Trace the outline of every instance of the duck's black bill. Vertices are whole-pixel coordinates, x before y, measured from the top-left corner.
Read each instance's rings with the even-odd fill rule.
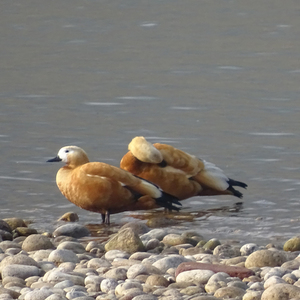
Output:
[[[51,159],[47,160],[47,162],[58,162],[63,160],[59,157],[57,156]]]

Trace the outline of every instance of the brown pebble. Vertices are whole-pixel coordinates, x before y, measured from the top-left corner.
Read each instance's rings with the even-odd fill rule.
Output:
[[[177,267],[175,275],[176,277],[182,272],[190,270],[194,270],[198,269],[205,270],[210,270],[216,273],[219,272],[224,272],[226,273],[232,277],[238,277],[241,279],[255,274],[252,270],[246,268],[233,266],[230,266],[215,264],[200,263],[194,262],[183,262]]]

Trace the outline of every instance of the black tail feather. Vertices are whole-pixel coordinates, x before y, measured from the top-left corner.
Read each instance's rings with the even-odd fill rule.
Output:
[[[229,191],[234,195],[232,196],[235,196],[239,198],[243,198],[243,194],[237,190],[232,187],[235,186],[241,187],[245,189],[247,188],[247,184],[246,184],[243,182],[237,181],[229,178],[228,182],[229,186],[227,189]]]
[[[243,198],[243,194],[237,190],[236,190],[231,186],[230,186],[226,189],[231,192],[233,196],[240,198],[240,199]]]
[[[157,198],[155,199],[157,204],[170,210],[174,210],[178,211],[181,209],[173,204],[175,204],[181,206],[183,205],[178,201],[178,198],[176,198],[176,197],[164,192],[162,192],[162,196],[159,198]]]
[[[230,186],[238,186],[243,188],[246,189],[248,185],[243,182],[237,181],[229,178],[228,183]]]
[[[182,205],[175,196],[173,196],[165,192],[161,191],[162,195],[158,198],[154,198],[157,204],[158,205],[162,207],[166,208],[170,210],[174,210],[178,211],[181,209],[176,206],[173,205],[175,204],[181,206],[183,206]],[[142,194],[137,192],[131,188],[127,186],[123,186],[126,188],[134,195],[135,199],[137,199],[143,196]]]

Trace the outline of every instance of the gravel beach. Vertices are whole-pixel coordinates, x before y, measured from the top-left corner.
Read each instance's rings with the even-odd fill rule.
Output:
[[[34,228],[26,226],[24,220],[13,218],[0,220],[0,269],[1,277],[0,300],[20,299],[29,300],[61,300],[65,299],[80,300],[102,300],[106,299],[135,300],[169,300],[173,299],[198,300],[230,299],[251,300],[271,300],[300,299],[300,238],[295,237],[285,242],[283,246],[270,245],[261,246],[251,243],[242,245],[218,240],[212,237],[204,237],[190,230],[178,235],[172,227],[152,229],[142,222],[126,223],[118,232],[113,234],[104,242],[90,235],[89,229],[75,222],[66,222],[51,233],[37,232]]]

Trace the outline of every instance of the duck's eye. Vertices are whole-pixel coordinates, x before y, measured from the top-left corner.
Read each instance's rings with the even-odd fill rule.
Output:
[[[65,150],[65,153],[69,153],[69,150]]]

